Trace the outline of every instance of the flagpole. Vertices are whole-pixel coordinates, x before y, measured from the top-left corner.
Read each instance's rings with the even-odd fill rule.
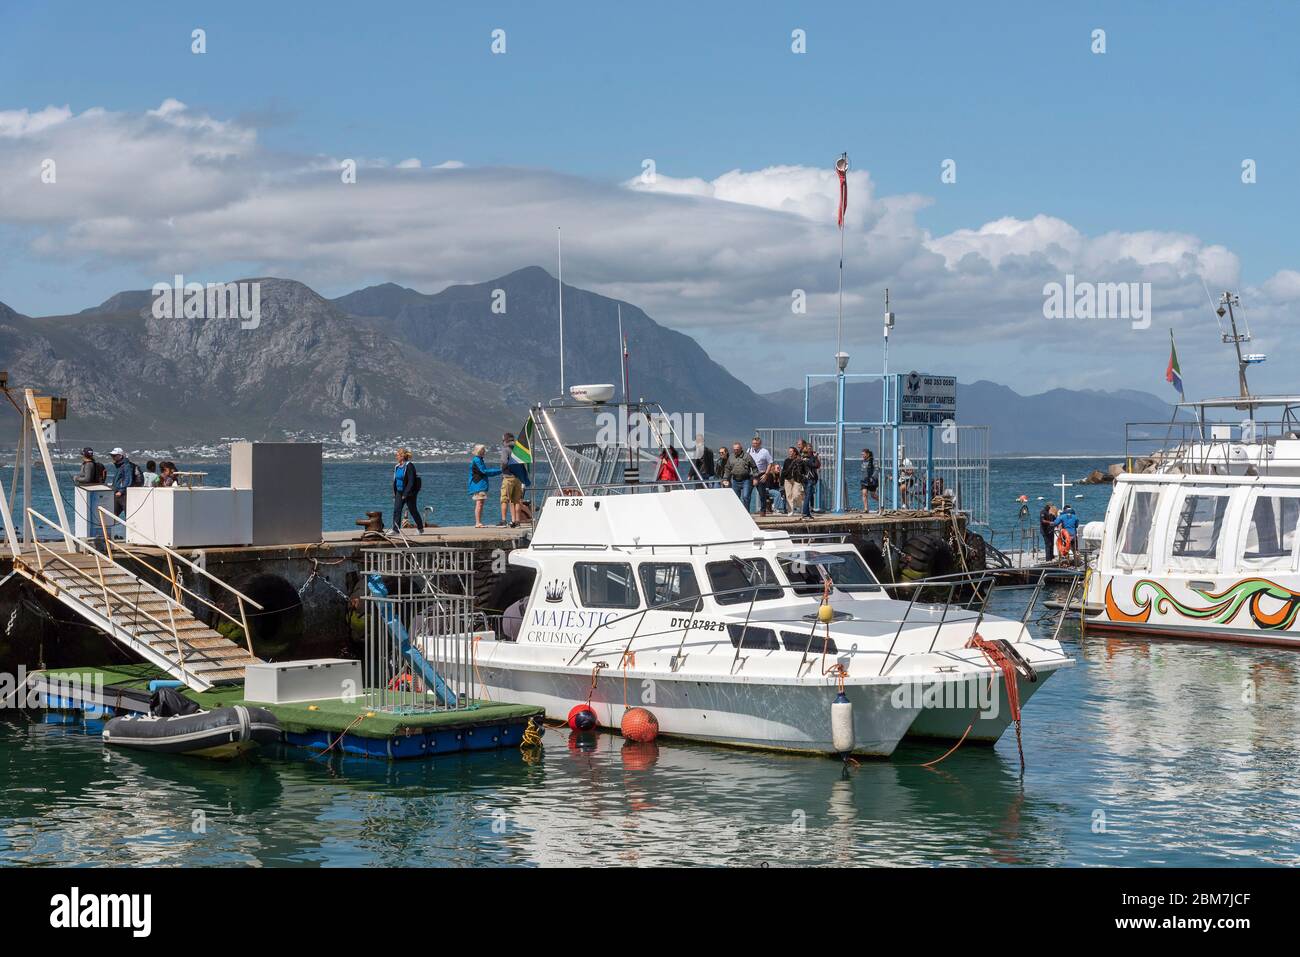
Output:
[[[840,184],[840,194],[837,219],[840,235],[839,281],[837,315],[837,351],[834,358],[836,367],[837,386],[836,403],[836,435],[834,472],[835,485],[833,497],[833,513],[843,513],[845,485],[844,479],[845,405],[846,382],[845,373],[849,357],[842,349],[842,316],[845,235],[844,221],[847,204],[847,174],[849,163],[846,151],[836,160],[836,169]]]
[[[1181,371],[1179,368],[1179,385],[1180,401],[1184,404],[1186,401],[1182,380]],[[1172,327],[1169,331],[1171,342],[1171,354],[1176,355],[1176,347]]]

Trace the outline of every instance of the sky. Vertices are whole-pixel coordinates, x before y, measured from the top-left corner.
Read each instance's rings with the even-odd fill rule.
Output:
[[[147,288],[178,273],[200,282],[268,275],[302,280],[327,297],[386,280],[429,292],[536,264],[555,272],[556,227],[563,229],[565,281],[637,303],[660,323],[692,335],[724,366],[760,392],[802,385],[804,373],[834,369],[840,251],[834,159],[847,151],[851,164],[844,241],[843,341],[854,372],[879,372],[884,288],[897,315],[890,366],[1002,382],[1025,394],[1055,387],[1144,390],[1174,398],[1163,377],[1173,329],[1189,397],[1231,391],[1235,374],[1206,295],[1237,291],[1265,364],[1251,371],[1257,391],[1293,391],[1287,358],[1300,335],[1300,68],[1300,4],[1116,3],[881,4],[707,3],[606,4],[410,3],[22,3],[0,0],[0,301],[30,316],[75,312],[124,289]],[[1112,289],[1108,316],[1051,313],[1052,286]],[[1109,284],[1138,284],[1125,310]],[[342,182],[346,161],[356,162],[356,182]]]

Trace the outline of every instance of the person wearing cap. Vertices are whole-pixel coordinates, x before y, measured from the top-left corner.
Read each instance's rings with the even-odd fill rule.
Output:
[[[127,489],[135,484],[134,478],[135,466],[129,459],[121,447],[115,447],[110,454],[117,470],[114,477],[112,485],[114,496],[114,514],[120,517],[126,516]]]
[[[106,483],[106,470],[103,464],[96,461],[92,447],[87,447],[82,450],[82,462],[80,472],[72,479],[75,485],[80,486],[101,485]]]

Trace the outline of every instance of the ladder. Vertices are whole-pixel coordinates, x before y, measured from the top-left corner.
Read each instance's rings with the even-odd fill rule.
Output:
[[[247,642],[245,603],[260,611],[262,607],[211,576],[206,576],[238,596],[239,620],[186,587],[174,569],[178,560],[204,575],[203,571],[167,547],[157,545],[168,562],[169,574],[154,570],[141,557],[121,543],[109,543],[102,552],[91,541],[71,536],[76,551],[65,550],[63,541],[41,541],[35,534],[13,561],[15,571],[125,647],[194,690],[205,691],[219,685],[244,681],[244,666],[260,662],[248,646],[244,648],[199,620],[180,597],[186,595],[230,620],[241,622]],[[131,558],[166,578],[170,593],[154,586],[124,562]],[[38,520],[66,536],[66,530],[32,509],[27,510],[32,528]]]

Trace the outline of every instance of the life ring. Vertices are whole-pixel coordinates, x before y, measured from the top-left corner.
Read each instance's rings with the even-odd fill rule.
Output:
[[[402,673],[393,677],[388,684],[388,690],[393,691],[401,691],[410,690],[416,693],[423,693],[425,690],[422,683],[415,679],[413,675],[409,673]]]

